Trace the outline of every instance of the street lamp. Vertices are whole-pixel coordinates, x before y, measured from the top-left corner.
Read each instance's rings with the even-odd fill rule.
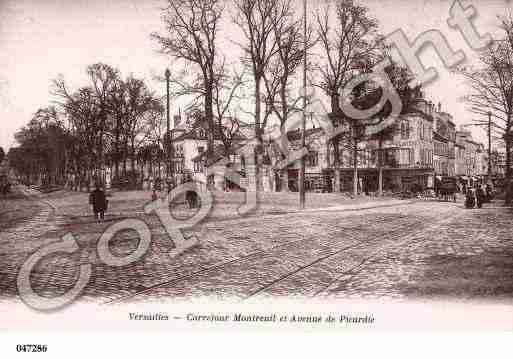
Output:
[[[492,115],[491,111],[488,111],[487,116],[488,114],[488,172],[488,182],[492,182],[491,163],[491,124],[492,126],[491,119],[491,115]]]
[[[166,134],[166,154],[167,158],[166,165],[167,163],[166,170],[166,178],[169,179],[171,172],[171,166],[170,161],[171,161],[170,157],[171,153],[170,121],[170,78],[171,74],[169,69],[167,68],[165,71],[166,83],[167,95],[166,118],[167,129]]]
[[[306,81],[307,73],[307,41],[306,37],[307,33],[307,7],[306,0],[303,0],[303,19],[304,43],[303,66],[303,102],[302,117],[301,140],[301,144],[302,148],[305,148],[306,116],[307,116],[306,111],[307,101],[306,97],[307,79]],[[299,205],[300,209],[304,209],[306,196],[305,191],[305,156],[303,156],[300,163],[299,180]]]

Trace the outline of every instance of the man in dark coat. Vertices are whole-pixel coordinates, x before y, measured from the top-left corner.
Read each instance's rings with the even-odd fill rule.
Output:
[[[99,216],[101,222],[104,220],[104,214],[107,208],[107,202],[105,192],[100,188],[99,184],[96,184],[95,189],[90,195],[89,199],[89,203],[92,205],[94,214],[97,221]]]
[[[482,187],[482,185],[478,185],[477,189],[476,190],[476,198],[477,206],[478,208],[482,208],[482,206],[485,201],[485,192]]]

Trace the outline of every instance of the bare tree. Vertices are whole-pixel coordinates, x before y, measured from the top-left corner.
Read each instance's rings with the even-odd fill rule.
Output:
[[[105,136],[109,131],[109,117],[111,109],[111,93],[120,75],[118,70],[109,65],[101,63],[97,63],[88,66],[86,71],[89,77],[95,98],[97,109],[97,115],[96,128],[98,132],[96,147],[98,155],[97,170],[98,171],[97,176],[101,174],[100,170],[104,168],[105,164]]]
[[[254,86],[254,119],[255,137],[261,144],[264,130],[266,128],[268,120],[273,111],[271,105],[272,100],[269,100],[269,94],[262,96],[262,87],[265,74],[269,69],[273,56],[277,53],[279,46],[275,36],[275,28],[280,28],[282,24],[290,14],[290,9],[287,1],[265,0],[234,0],[237,13],[234,19],[235,24],[241,29],[244,36],[244,43],[239,44],[244,54],[242,60],[251,70]],[[256,160],[256,185],[258,189],[261,185],[260,166]],[[265,106],[264,111],[262,111],[262,100],[265,100]],[[257,159],[255,152],[255,160]]]
[[[266,72],[269,68],[273,57],[279,50],[279,44],[276,40],[275,29],[282,29],[284,21],[291,15],[290,1],[260,0],[235,0],[235,6],[237,10],[237,14],[234,21],[242,31],[245,39],[245,43],[239,44],[244,53],[243,61],[251,68],[254,84],[255,108],[254,112],[255,120],[255,137],[261,140],[264,128],[266,127],[268,116],[266,116],[271,110],[265,112],[263,121],[261,108],[262,102],[262,85]]]
[[[219,68],[214,87],[213,99],[215,111],[216,127],[223,145],[226,156],[232,150],[232,146],[235,138],[239,133],[240,121],[236,116],[233,108],[234,102],[242,99],[239,93],[239,89],[245,84],[244,75],[246,74],[242,71],[233,70],[230,74],[224,61]]]
[[[124,175],[126,175],[126,163],[127,153],[124,146],[125,142],[126,124],[125,120],[128,116],[129,109],[128,108],[126,85],[122,78],[118,78],[115,83],[110,94],[111,134],[112,135],[110,156],[114,169],[114,177],[117,181],[120,177],[119,169],[121,160],[125,164],[124,169]]]
[[[460,68],[457,72],[465,77],[470,88],[470,94],[463,99],[469,106],[470,111],[482,116],[488,116],[489,111],[492,118],[493,131],[504,141],[506,153],[506,170],[507,188],[506,203],[510,204],[513,200],[512,185],[512,150],[513,136],[512,132],[513,120],[513,21],[509,18],[501,18],[501,27],[504,32],[504,38],[493,41],[489,47],[483,51],[480,57],[481,66],[477,68]],[[478,119],[477,124],[488,123]]]
[[[58,98],[57,102],[68,116],[71,126],[77,133],[85,152],[86,163],[86,167],[81,169],[83,177],[87,178],[87,184],[89,184],[91,177],[91,170],[96,170],[96,176],[100,175],[101,171],[105,165],[105,150],[107,142],[106,139],[109,133],[109,119],[111,107],[111,93],[119,76],[118,70],[108,65],[101,63],[96,63],[87,67],[86,71],[90,81],[89,86],[83,87],[74,92],[69,90],[63,78],[61,77],[53,81],[52,94]]]
[[[148,127],[148,118],[159,112],[161,108],[160,100],[156,98],[153,92],[149,90],[144,81],[131,76],[124,81],[126,105],[126,114],[124,128],[125,134],[124,139],[125,153],[128,153],[131,161],[131,167],[133,171],[136,167],[136,156],[140,145],[146,141],[150,134]],[[131,179],[136,180],[135,177]]]
[[[375,60],[374,54],[378,47],[377,30],[378,24],[376,20],[369,16],[367,8],[356,4],[351,0],[335,0],[334,4],[330,2],[323,6],[316,14],[317,31],[323,60],[315,66],[320,80],[313,85],[320,88],[330,99],[333,126],[338,127],[344,122],[340,106],[340,92],[345,86],[356,75],[371,68]],[[340,191],[340,159],[339,144],[344,135],[342,133],[331,140],[334,152],[333,165],[335,169],[335,191]],[[348,136],[352,140],[354,136]],[[357,131],[356,127],[353,132]]]
[[[219,54],[217,48],[217,37],[221,18],[224,11],[224,3],[220,0],[184,0],[180,1],[168,0],[167,7],[163,9],[163,20],[167,31],[167,35],[151,34],[152,38],[159,43],[162,53],[166,54],[177,60],[181,60],[187,65],[193,65],[194,78],[184,81],[184,76],[177,76],[174,80],[174,84],[179,85],[181,93],[189,95],[194,94],[203,98],[204,112],[205,119],[210,130],[208,134],[207,154],[212,155],[214,140],[214,115],[213,102]]]
[[[292,82],[296,79],[297,70],[302,66],[305,51],[313,46],[312,36],[312,30],[308,29],[306,40],[302,32],[302,20],[295,18],[292,8],[293,2],[290,0],[281,0],[280,10],[286,16],[280,17],[277,13],[278,9],[275,9],[275,15],[271,17],[273,29],[273,35],[277,45],[277,50],[275,54],[272,58],[268,69],[263,75],[267,95],[266,102],[278,119],[280,123],[281,137],[283,143],[281,143],[281,157],[287,156],[288,148],[287,138],[286,134],[287,130],[287,122],[291,115],[300,111],[298,104],[303,97],[302,95],[294,95],[292,86]],[[288,190],[287,170],[284,175],[285,190]]]
[[[162,178],[161,168],[162,162],[164,159],[164,145],[163,141],[166,130],[166,125],[164,117],[164,107],[161,105],[160,107],[156,107],[154,111],[150,112],[147,120],[147,126],[149,133],[148,142],[150,143],[152,150],[152,161],[157,165],[158,173],[158,177]]]
[[[53,81],[53,88],[52,93],[58,97],[57,102],[60,106],[67,117],[69,129],[77,139],[75,143],[75,158],[71,171],[77,181],[75,184],[78,188],[85,183],[87,187],[91,180],[94,164],[98,162],[97,139],[99,135],[98,126],[98,110],[95,97],[91,88],[85,87],[73,92],[68,89],[63,78],[60,78]]]

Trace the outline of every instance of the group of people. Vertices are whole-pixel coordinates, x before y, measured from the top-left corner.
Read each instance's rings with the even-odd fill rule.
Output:
[[[492,188],[490,184],[483,185],[482,183],[477,186],[465,189],[465,208],[472,208],[476,207],[481,209],[483,204],[491,201],[493,196]]]
[[[108,207],[108,200],[105,192],[100,184],[101,183],[95,183],[95,189],[89,194],[89,204],[91,205],[94,215],[95,219],[99,222],[103,222],[105,218],[105,213]],[[200,199],[195,191],[187,190],[185,196],[185,200],[189,208],[198,208],[200,205]],[[157,191],[162,191],[162,183],[159,181],[154,184],[151,198],[153,202],[158,199]],[[168,193],[175,187],[173,182],[165,182],[167,193]],[[183,179],[182,183],[192,182],[192,178],[190,176]]]
[[[195,191],[188,190],[185,194],[185,201],[188,207],[192,209],[193,208],[198,208],[200,204],[199,198]],[[162,190],[162,182],[158,179],[153,186],[152,194],[151,199],[153,201],[157,200],[159,196],[158,196],[157,192]],[[165,182],[166,188],[168,195],[176,186],[174,181]],[[192,176],[188,174],[182,178],[181,183],[182,184],[186,183],[193,182]]]
[[[10,187],[11,187],[10,183],[7,182],[3,184],[1,182],[0,185],[0,193],[2,193],[5,197],[10,191]]]

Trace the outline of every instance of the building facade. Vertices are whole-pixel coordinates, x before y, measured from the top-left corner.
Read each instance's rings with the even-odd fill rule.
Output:
[[[408,113],[400,115],[395,123],[385,130],[350,145],[345,140],[339,143],[339,168],[334,167],[335,152],[333,144],[322,128],[311,128],[306,130],[305,185],[308,191],[327,192],[336,191],[336,172],[340,172],[340,191],[352,193],[354,184],[354,164],[356,160],[358,192],[370,193],[378,191],[380,171],[382,175],[383,190],[394,192],[434,188],[443,177],[477,177],[486,173],[486,169],[483,146],[472,139],[470,132],[457,131],[452,116],[430,102],[419,98]],[[229,157],[221,164],[239,172],[242,187],[256,188],[255,167],[252,163],[258,162],[261,187],[262,191],[299,191],[300,160],[293,161],[283,168],[276,165],[283,159],[282,152],[273,141],[267,140],[256,153],[252,160],[238,153],[237,146],[245,143],[254,133],[254,127],[247,126],[235,138],[231,149],[224,148],[219,134],[214,134],[214,163],[224,157]],[[187,177],[197,182],[215,185],[217,189],[242,190],[224,177],[207,173],[209,165],[206,161],[207,129],[199,123],[185,123],[173,130],[174,158],[174,171],[180,179]],[[287,145],[289,153],[301,148],[301,134],[298,129],[287,133]],[[216,173],[222,173],[223,169],[217,169]]]

